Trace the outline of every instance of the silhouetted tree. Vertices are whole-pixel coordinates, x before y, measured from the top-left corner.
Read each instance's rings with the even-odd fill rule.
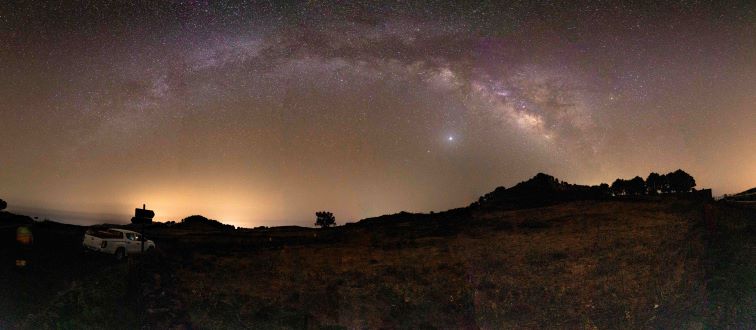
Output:
[[[660,190],[663,183],[662,180],[662,176],[657,173],[653,172],[648,175],[648,176],[646,180],[646,184],[647,190],[649,194],[657,194],[659,190]]]
[[[669,179],[668,174],[664,174],[666,175],[660,175],[659,180],[659,189],[660,189],[662,193],[669,193],[672,191],[669,183]]]
[[[638,176],[637,176],[632,179],[628,181],[626,181],[626,192],[627,194],[636,195],[640,195],[645,194],[646,190],[646,184],[642,178]]]
[[[669,183],[670,189],[676,192],[689,192],[692,188],[696,186],[695,180],[692,176],[680,169],[679,169],[674,172],[667,174],[667,176]]]
[[[615,195],[623,195],[627,193],[627,181],[619,178],[613,182],[611,186],[611,190],[614,194]]]
[[[7,209],[7,202],[3,201],[5,200],[0,199],[0,211],[5,209],[6,207]]]
[[[594,193],[595,197],[603,198],[604,197],[611,196],[612,192],[611,188],[610,187],[607,183],[601,183],[600,185],[596,186],[592,186],[591,188]]]
[[[325,211],[315,212],[316,216],[316,220],[315,225],[324,228],[330,227],[334,225],[335,225],[335,216],[330,212]]]
[[[477,202],[478,204],[476,205],[483,205],[487,203],[494,202],[497,198],[498,197],[506,193],[506,189],[504,186],[500,186],[496,188],[495,189],[495,190],[480,197],[479,198]]]

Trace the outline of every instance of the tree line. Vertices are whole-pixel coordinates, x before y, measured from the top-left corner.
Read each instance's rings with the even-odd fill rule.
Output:
[[[695,179],[691,175],[680,169],[666,174],[659,174],[654,172],[650,173],[645,180],[639,176],[633,178],[628,180],[622,179],[615,180],[610,187],[611,190],[614,195],[654,195],[662,193],[681,193],[690,192],[696,185]]]

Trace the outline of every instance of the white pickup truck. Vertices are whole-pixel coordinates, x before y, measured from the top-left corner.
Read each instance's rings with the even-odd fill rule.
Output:
[[[85,248],[91,250],[108,254],[113,254],[119,260],[131,254],[138,254],[142,252],[142,244],[143,236],[137,232],[121,229],[110,228],[106,230],[90,229],[85,233],[82,244]],[[155,243],[151,240],[144,240],[144,251],[148,252],[155,248]]]

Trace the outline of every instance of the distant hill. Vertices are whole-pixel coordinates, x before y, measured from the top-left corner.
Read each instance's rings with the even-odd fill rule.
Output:
[[[31,217],[23,215],[18,215],[10,212],[0,211],[0,226],[8,225],[12,225],[29,224],[35,222]]]
[[[608,185],[591,186],[571,184],[561,181],[549,174],[539,173],[532,178],[510,188],[498,187],[493,191],[482,196],[475,202],[466,207],[434,213],[417,213],[403,212],[364,219],[354,224],[350,224],[346,226],[366,226],[391,224],[398,225],[404,223],[411,222],[421,226],[424,221],[434,221],[452,223],[471,218],[474,211],[527,209],[552,205],[565,202],[585,200],[603,200],[613,197]]]
[[[216,220],[210,219],[200,215],[193,215],[183,219],[180,223],[175,225],[176,228],[194,229],[215,230],[233,230],[236,228],[232,225],[224,224]]]
[[[756,187],[755,187],[731,196],[729,196],[726,198],[730,200],[743,201],[756,201]]]
[[[736,194],[736,196],[743,195],[747,195],[756,194],[756,187],[749,189],[740,193]]]
[[[572,184],[562,181],[550,175],[542,173],[538,173],[537,175],[508,189],[501,187],[496,188],[495,190],[480,197],[478,201],[472,204],[471,207],[477,207],[501,209],[508,209],[529,208],[545,206],[563,202],[582,200],[587,200],[606,199],[612,196],[608,185],[604,184],[597,186],[591,186]]]

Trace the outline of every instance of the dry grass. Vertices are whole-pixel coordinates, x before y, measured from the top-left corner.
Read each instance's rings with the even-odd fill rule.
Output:
[[[202,329],[359,328],[689,328],[753,328],[756,323],[756,211],[740,205],[721,203],[706,204],[659,199],[639,201],[576,202],[543,208],[513,211],[458,211],[432,216],[401,215],[369,224],[346,226],[335,229],[280,228],[249,231],[210,231],[154,227],[147,233],[158,242],[158,253],[119,264],[109,257],[80,253],[81,236],[86,228],[48,223],[34,223],[35,245],[28,253],[30,266],[22,270],[10,267],[19,251],[8,244],[0,245],[0,306],[0,328],[154,328],[181,328],[182,324]],[[13,242],[15,228],[0,230],[1,242]]]
[[[346,231],[346,239],[334,243],[304,244],[223,252],[211,251],[189,255],[177,271],[181,298],[188,304],[192,323],[203,328],[276,328],[336,325],[350,328],[592,328],[698,327],[702,324],[702,305],[705,295],[701,230],[694,230],[700,222],[700,205],[682,202],[577,202],[539,209],[476,214],[453,235],[431,236],[411,232],[413,228],[383,229],[352,228]]]

